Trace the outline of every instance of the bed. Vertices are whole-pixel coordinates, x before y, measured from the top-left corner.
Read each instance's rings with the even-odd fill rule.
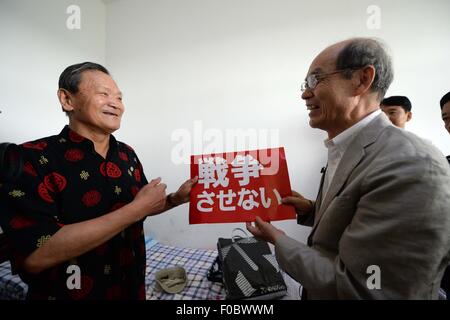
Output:
[[[147,257],[146,288],[146,300],[221,300],[225,298],[225,292],[222,284],[209,281],[206,276],[207,273],[217,256],[217,250],[183,248],[164,245],[154,240],[146,241]],[[157,270],[176,266],[181,266],[187,271],[187,283],[183,291],[178,294],[169,294],[157,289],[155,278],[155,274]]]
[[[26,294],[28,287],[25,283],[21,281],[20,277],[17,275],[11,275],[11,267],[9,261],[6,261],[0,264],[0,300],[25,300]]]
[[[225,299],[225,293],[222,284],[209,281],[206,276],[207,272],[212,265],[217,255],[217,251],[208,249],[197,249],[176,247],[165,245],[151,239],[147,239],[146,244],[147,258],[146,281],[146,299],[151,300],[220,300]],[[177,294],[169,294],[157,289],[155,278],[155,273],[161,269],[180,265],[187,271],[187,285],[181,293]],[[22,281],[18,275],[12,275],[9,261],[7,261],[0,264],[0,300],[21,300],[25,299],[28,286]]]
[[[217,256],[217,250],[209,249],[204,249],[184,248],[165,245],[153,239],[146,239],[146,246],[147,265],[146,272],[146,300],[224,300],[226,295],[222,284],[217,282],[212,282],[207,279],[207,273]],[[7,261],[0,264],[0,300],[25,300],[28,286],[22,281],[18,275],[12,275],[9,261]],[[155,277],[156,272],[162,269],[176,266],[181,266],[186,270],[187,276],[187,283],[183,291],[177,294],[169,294],[160,290],[156,284]],[[289,300],[295,300],[299,299],[300,285],[286,274],[282,274],[288,288],[287,295],[282,299]]]

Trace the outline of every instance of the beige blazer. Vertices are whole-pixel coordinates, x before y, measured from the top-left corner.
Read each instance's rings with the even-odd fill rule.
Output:
[[[433,146],[410,132],[394,127],[382,113],[370,123],[356,136],[343,156],[324,199],[319,194],[314,213],[303,218],[304,223],[313,222],[308,246],[283,235],[276,242],[275,251],[280,266],[307,289],[309,299],[436,299],[444,269],[449,264],[450,254],[450,168],[444,156]]]

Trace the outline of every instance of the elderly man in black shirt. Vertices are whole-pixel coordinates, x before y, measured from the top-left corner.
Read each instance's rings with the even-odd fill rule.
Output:
[[[162,183],[160,178],[147,182],[141,163],[131,147],[115,139],[112,133],[119,129],[124,109],[121,92],[107,70],[101,65],[88,62],[70,66],[60,75],[58,95],[63,110],[69,116],[69,124],[59,134],[19,145],[23,160],[23,171],[17,181],[0,184],[0,225],[10,239],[13,257],[12,262],[14,268],[29,286],[28,299],[145,299],[145,271],[146,263],[143,221],[148,216],[158,214],[188,201],[190,191],[196,179],[187,180],[175,193],[165,196],[166,185]],[[78,270],[80,278],[72,284],[69,278],[74,270]]]

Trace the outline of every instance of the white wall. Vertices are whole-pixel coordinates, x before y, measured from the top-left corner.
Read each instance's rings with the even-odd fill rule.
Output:
[[[128,109],[119,137],[134,145],[144,163],[148,178],[162,176],[169,186],[169,190],[174,190],[189,174],[188,165],[176,165],[171,162],[171,151],[177,142],[171,140],[171,134],[181,127],[193,132],[194,121],[201,120],[204,129],[216,128],[220,130],[242,128],[279,129],[279,144],[286,148],[292,187],[310,198],[315,198],[320,175],[319,171],[326,161],[326,153],[322,141],[326,137],[322,132],[310,129],[304,104],[300,99],[299,87],[314,56],[329,44],[353,36],[373,36],[385,39],[392,50],[396,72],[395,81],[388,94],[408,95],[412,100],[414,117],[408,128],[418,134],[431,140],[446,154],[450,154],[450,140],[441,123],[438,102],[443,93],[449,90],[450,23],[448,17],[450,1],[345,1],[215,0],[164,1],[116,0],[107,5],[107,63],[125,94],[125,102]],[[213,246],[218,236],[228,236],[233,228],[244,224],[198,225],[188,226],[188,205],[168,214],[147,219],[146,231],[163,242],[187,246]],[[381,30],[368,30],[366,23],[369,16],[365,10],[373,3],[381,8]],[[292,236],[304,241],[309,230],[298,226],[292,221],[273,223],[285,230]]]
[[[322,142],[325,137],[323,132],[309,128],[307,112],[300,98],[300,85],[314,56],[329,44],[353,36],[375,36],[385,39],[393,53],[396,75],[388,95],[405,94],[412,99],[414,118],[407,128],[430,140],[446,154],[450,154],[450,140],[440,120],[438,102],[443,93],[450,90],[448,79],[450,43],[449,0],[383,1],[364,0],[340,1],[262,0],[118,0],[100,1],[28,1],[0,0],[0,97],[0,134],[1,140],[18,142],[58,132],[67,120],[61,111],[55,95],[58,77],[63,68],[72,63],[90,60],[106,63],[122,90],[127,111],[116,137],[134,146],[142,161],[148,178],[161,176],[173,192],[189,174],[189,166],[172,163],[171,153],[176,143],[170,138],[180,128],[193,134],[195,121],[202,121],[203,131],[216,128],[219,133],[234,129],[278,130],[279,141],[261,142],[258,146],[285,146],[292,187],[311,199],[315,197],[319,181],[319,171],[326,161],[326,152]],[[179,246],[214,247],[218,236],[229,236],[232,229],[243,224],[188,225],[188,206],[186,205],[146,221],[146,232],[161,241]],[[66,9],[69,4],[78,4],[82,11],[82,29],[70,31],[65,27]],[[369,30],[366,25],[369,16],[366,12],[368,5],[378,5],[381,10],[381,30]],[[304,242],[309,230],[290,221],[273,223]],[[197,146],[195,153],[203,151]]]
[[[78,62],[89,61],[105,62],[105,4],[99,0],[38,0],[0,0],[0,111],[0,141],[22,142],[58,133],[67,122],[66,116],[62,111],[56,96],[59,75],[67,66]],[[69,30],[66,25],[66,20],[71,16],[65,12],[70,5],[78,5],[81,10],[81,29]]]

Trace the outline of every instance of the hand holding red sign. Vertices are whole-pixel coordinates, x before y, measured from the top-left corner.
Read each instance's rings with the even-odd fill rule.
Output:
[[[259,216],[264,220],[268,221],[290,219],[294,219],[296,215],[293,207],[282,203],[283,197],[292,196],[285,156],[284,148],[275,148],[262,150],[234,152],[217,155],[201,155],[191,156],[191,177],[198,176],[198,183],[191,189],[190,218],[190,224],[205,223],[221,223],[255,221],[255,217]]]

